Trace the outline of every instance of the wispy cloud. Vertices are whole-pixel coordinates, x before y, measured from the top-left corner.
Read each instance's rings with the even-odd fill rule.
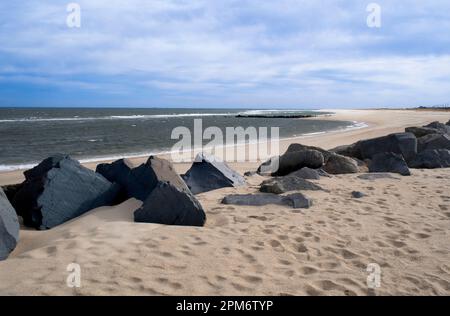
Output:
[[[40,96],[39,105],[52,102],[69,105],[67,99],[99,105],[114,105],[113,100],[129,106],[175,106],[300,107],[348,107],[435,104],[446,102],[450,99],[450,4],[446,1],[378,1],[382,8],[382,28],[372,30],[366,26],[366,6],[371,1],[243,0],[184,0],[78,1],[82,9],[82,28],[72,30],[65,25],[67,1],[26,1],[2,2],[0,8],[0,105],[33,105]],[[33,90],[33,100],[26,96],[31,86]],[[41,95],[38,90],[44,86],[47,92]],[[50,99],[49,90],[55,95]]]

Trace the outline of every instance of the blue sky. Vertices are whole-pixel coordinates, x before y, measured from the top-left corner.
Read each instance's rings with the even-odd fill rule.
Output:
[[[81,5],[81,28],[68,28],[66,6],[70,1],[46,0],[0,2],[0,106],[192,107],[289,108],[348,108],[435,105],[450,103],[450,2],[446,0],[363,1],[301,0],[118,0],[74,1]],[[366,22],[367,16],[366,7],[371,1],[381,5],[382,28],[368,28]]]

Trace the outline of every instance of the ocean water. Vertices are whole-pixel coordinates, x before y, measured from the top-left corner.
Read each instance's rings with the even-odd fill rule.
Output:
[[[280,127],[280,138],[286,138],[358,127],[357,122],[277,118],[236,118],[236,115],[263,115],[326,114],[312,111],[272,110],[176,109],[46,109],[0,108],[0,171],[28,168],[54,153],[63,153],[85,162],[113,158],[147,155],[168,152],[179,139],[171,139],[172,130],[176,127],[184,126],[193,131],[194,119],[203,119],[203,129],[212,126],[219,127],[225,135],[225,127],[269,127]]]

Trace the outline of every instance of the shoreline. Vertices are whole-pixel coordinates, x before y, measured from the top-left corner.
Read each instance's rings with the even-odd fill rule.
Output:
[[[167,150],[158,151],[141,153],[130,153],[116,154],[109,156],[76,159],[83,165],[90,165],[94,163],[100,164],[103,163],[108,163],[120,159],[144,159],[153,156],[169,157],[175,151]],[[298,140],[310,137],[314,137],[320,135],[340,133],[355,130],[367,128],[370,126],[365,122],[351,121],[353,125],[350,125],[336,129],[319,132],[314,132],[291,136],[279,138],[279,142],[285,142],[291,140]],[[13,172],[22,172],[37,166],[39,162],[34,163],[13,164],[7,165],[0,165],[0,175]],[[321,114],[314,116],[301,118],[301,119],[322,120],[327,120],[326,117],[331,117],[336,113],[327,113],[330,111],[322,110],[315,110],[318,112],[325,112],[328,114]],[[241,143],[219,146],[216,148],[228,148],[236,146],[252,146],[261,144],[265,141],[261,140],[262,141]],[[188,154],[191,152],[210,151],[213,147],[203,147],[199,148],[184,151],[183,154]],[[289,119],[300,119],[298,118],[286,118]],[[266,141],[270,142],[270,138]]]
[[[396,132],[403,132],[406,127],[413,126],[421,126],[429,123],[433,121],[448,121],[449,117],[448,112],[438,111],[422,111],[399,110],[391,109],[387,110],[381,109],[356,110],[336,109],[329,110],[316,110],[320,112],[333,112],[333,114],[329,114],[312,118],[308,118],[308,120],[325,120],[359,122],[367,125],[362,128],[352,128],[341,130],[336,130],[313,135],[304,135],[280,139],[278,145],[280,154],[288,148],[290,144],[298,142],[308,145],[313,145],[326,149],[330,149],[341,145],[350,144],[360,140],[377,137]],[[100,158],[93,161],[81,161],[82,165],[94,170],[98,164],[114,162],[117,159],[126,158],[130,160],[133,164],[138,165],[145,162],[151,154],[145,154],[132,157],[126,155],[111,159],[107,159]],[[8,171],[0,171],[0,185],[8,185],[20,183],[24,180],[23,173],[27,168]],[[202,151],[208,152],[207,147],[202,150],[196,149],[182,153],[191,157],[191,161],[187,162],[174,162],[175,167],[179,173],[185,172],[190,166],[196,154]],[[236,162],[232,161],[227,163],[233,168],[240,169],[240,166],[244,166],[248,169],[256,168],[260,164],[262,160],[269,158],[270,155],[259,157],[258,161]],[[226,146],[217,148],[224,151],[224,156],[228,157],[232,149],[235,151],[244,150],[249,153],[256,144],[236,144],[229,147]],[[152,154],[167,159],[171,159],[170,153]]]

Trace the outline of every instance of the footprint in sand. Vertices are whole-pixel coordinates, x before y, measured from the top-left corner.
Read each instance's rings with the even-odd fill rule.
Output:
[[[305,266],[300,268],[300,272],[304,275],[311,275],[319,272],[319,270],[313,267]]]
[[[431,235],[424,233],[416,233],[414,236],[419,239],[426,239],[430,237],[431,237]]]
[[[308,248],[303,244],[299,244],[298,246],[297,244],[296,250],[297,248],[297,252],[301,253],[305,253],[308,252]]]
[[[275,251],[280,252],[284,252],[285,250],[285,249],[282,245],[278,240],[271,240],[270,243],[271,246]]]

